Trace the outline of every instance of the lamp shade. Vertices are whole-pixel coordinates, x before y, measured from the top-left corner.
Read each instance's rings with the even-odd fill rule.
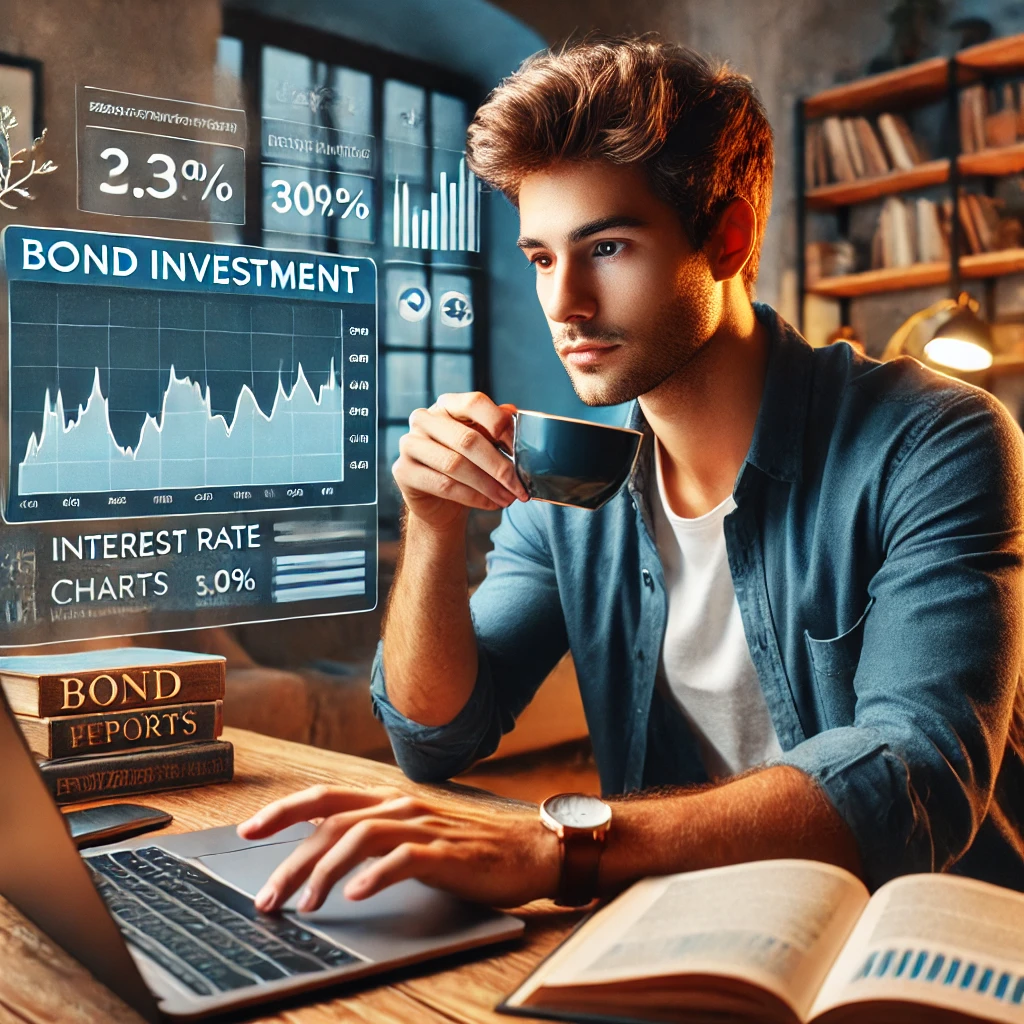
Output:
[[[983,321],[966,305],[959,305],[952,315],[938,327],[932,338],[924,347],[924,353],[930,361],[938,365],[961,371],[980,371],[989,368],[993,362],[993,347],[991,331],[988,324]]]

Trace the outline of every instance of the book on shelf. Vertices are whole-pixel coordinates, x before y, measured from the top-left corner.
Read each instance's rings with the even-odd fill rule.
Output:
[[[880,176],[889,173],[891,168],[879,139],[869,121],[863,117],[855,117],[853,123],[857,140],[864,157],[867,176]]]
[[[868,173],[865,156],[861,146],[853,119],[843,118],[840,122],[855,177],[860,178],[866,177]]]
[[[857,176],[854,169],[852,158],[849,152],[846,134],[838,117],[825,117],[822,122],[822,129],[828,155],[829,166],[832,180],[843,182],[855,180]]]
[[[804,187],[809,189],[823,183],[818,176],[816,162],[817,139],[820,135],[820,125],[812,124],[806,127],[804,141]]]
[[[43,760],[37,764],[47,787],[57,803],[69,803],[199,786],[230,781],[233,774],[233,746],[229,741],[216,740],[116,754],[62,760]]]
[[[943,225],[938,204],[920,196],[916,201],[915,215],[916,237],[916,252],[918,261],[925,263],[932,262],[948,262],[950,256],[949,243]]]
[[[960,148],[962,153],[973,153],[986,149],[985,130],[985,122],[988,112],[988,101],[987,90],[983,82],[962,88],[959,100],[959,114]]]
[[[904,118],[898,114],[882,113],[877,118],[878,129],[893,168],[897,170],[910,170],[921,161],[922,154]]]
[[[1020,1021],[1024,981],[1024,894],[951,874],[912,874],[888,882],[871,895],[860,880],[842,869],[814,861],[776,859],[641,880],[584,921],[498,1008],[506,1013],[568,1020],[678,1022],[734,1021],[767,1024],[842,1024],[867,1021]]]
[[[0,684],[14,714],[43,718],[97,713],[153,706],[221,700],[225,693],[225,659],[219,656],[171,650],[130,647],[55,655],[33,655],[0,658]]]
[[[834,241],[823,241],[808,243],[805,249],[805,278],[808,286],[812,286],[822,279],[852,273],[856,268],[856,251],[853,243],[845,239]]]
[[[961,231],[962,251],[967,255],[999,250],[1016,246],[1021,236],[1021,225],[1019,219],[1003,216],[1001,201],[979,193],[966,192],[961,194],[958,210],[958,219]],[[952,201],[948,199],[943,202],[944,220],[951,221]]]
[[[911,266],[918,261],[915,243],[917,232],[914,209],[899,197],[889,197],[883,204],[872,245],[872,266],[884,268],[894,268]]]
[[[825,185],[833,181],[848,181],[887,174],[891,168],[882,146],[870,122],[864,117],[848,118],[829,117],[808,126],[805,135],[805,180],[808,188]]]
[[[77,758],[134,751],[217,739],[222,733],[222,700],[140,708],[132,710],[45,718],[15,715],[17,721],[31,752],[45,759]]]
[[[815,125],[816,131],[814,138],[814,156],[815,180],[817,185],[826,185],[830,182],[828,155],[826,143],[821,125]]]

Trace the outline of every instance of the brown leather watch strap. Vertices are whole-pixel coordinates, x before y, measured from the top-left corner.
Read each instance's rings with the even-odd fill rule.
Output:
[[[603,830],[598,836],[593,833],[570,833],[561,840],[562,851],[562,868],[559,889],[555,902],[561,906],[576,907],[588,904],[597,896],[598,892],[600,858],[604,847],[604,835]]]

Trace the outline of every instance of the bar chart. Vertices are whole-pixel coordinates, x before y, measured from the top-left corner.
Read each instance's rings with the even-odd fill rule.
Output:
[[[393,247],[440,252],[480,252],[480,183],[474,173],[467,168],[465,158],[460,157],[456,172],[441,170],[437,177],[437,187],[427,196],[424,189],[395,172],[393,199]]]

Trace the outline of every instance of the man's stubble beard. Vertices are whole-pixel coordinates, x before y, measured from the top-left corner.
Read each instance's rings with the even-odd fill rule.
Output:
[[[620,341],[622,351],[627,357],[624,365],[612,371],[596,366],[592,368],[565,367],[576,395],[588,406],[606,406],[620,404],[649,393],[682,370],[701,349],[714,332],[716,320],[712,288],[706,278],[698,282],[689,279],[648,319],[630,330],[595,327],[588,331],[586,325],[562,333],[562,337]]]

